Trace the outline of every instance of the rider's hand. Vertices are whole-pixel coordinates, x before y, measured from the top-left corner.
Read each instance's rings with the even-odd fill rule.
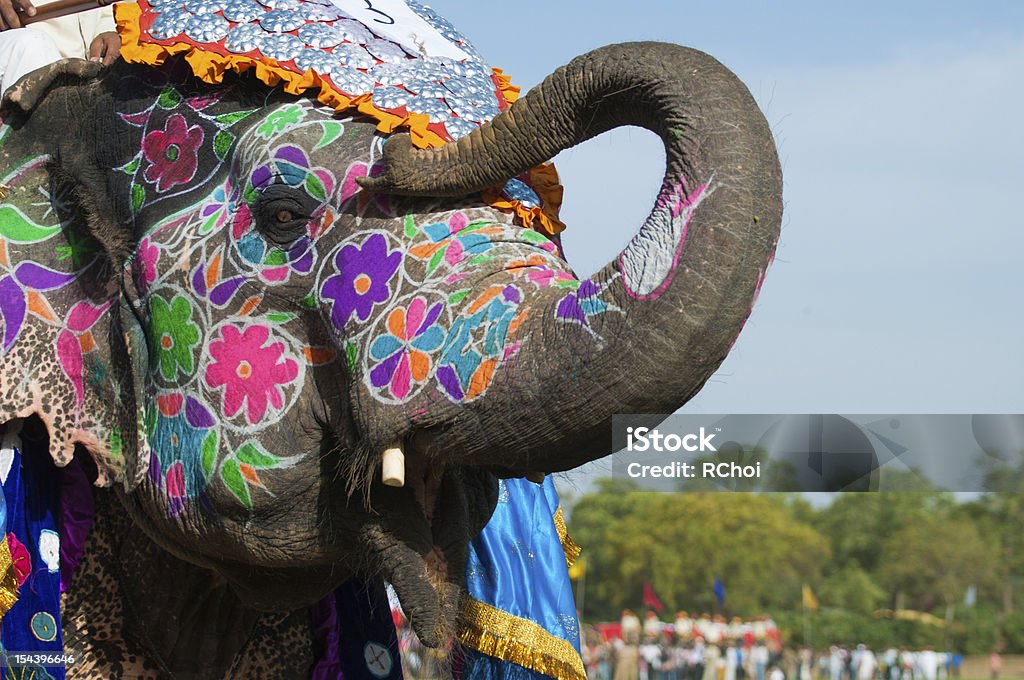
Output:
[[[11,29],[20,28],[23,26],[21,13],[30,17],[35,15],[37,11],[31,0],[0,0],[0,31]]]
[[[101,62],[105,65],[110,65],[118,58],[120,50],[121,44],[120,36],[115,32],[105,32],[97,36],[91,44],[89,52],[89,60]],[[2,3],[10,0],[0,0],[0,3]]]

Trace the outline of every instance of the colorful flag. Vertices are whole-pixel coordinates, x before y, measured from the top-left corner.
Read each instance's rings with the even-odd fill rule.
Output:
[[[664,606],[655,593],[650,580],[645,580],[643,587],[643,605],[648,608],[654,609],[655,611],[660,612],[664,610]]]
[[[724,584],[720,578],[715,577],[714,582],[713,591],[719,606],[725,605],[724,604],[726,593]]]
[[[819,604],[815,595],[809,585],[805,584],[804,583],[802,591],[802,603],[804,608],[814,612],[818,611]]]

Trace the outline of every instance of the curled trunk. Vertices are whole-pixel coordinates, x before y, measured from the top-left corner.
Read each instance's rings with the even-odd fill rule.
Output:
[[[573,292],[548,287],[526,301],[531,314],[517,359],[503,364],[485,398],[467,405],[456,427],[436,427],[417,435],[417,444],[431,453],[520,472],[565,470],[611,452],[611,416],[621,413],[671,413],[694,395],[726,356],[750,311],[777,242],[782,210],[781,171],[769,126],[745,86],[719,62],[699,51],[662,43],[633,43],[605,47],[578,58],[556,72],[490,124],[457,142],[435,150],[415,150],[406,137],[393,139],[384,148],[389,171],[366,185],[372,189],[406,194],[461,195],[496,184],[606,130],[625,125],[643,126],[659,135],[666,146],[666,174],[654,209],[623,252]]]

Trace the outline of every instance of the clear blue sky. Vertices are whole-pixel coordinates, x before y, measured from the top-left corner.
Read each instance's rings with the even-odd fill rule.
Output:
[[[906,413],[1023,413],[1024,403],[1024,2],[898,2],[821,3],[803,2],[593,2],[525,0],[501,3],[436,0],[431,4],[460,28],[490,61],[527,88],[576,54],[609,42],[650,39],[678,42],[707,51],[739,74],[760,103],[777,136],[785,174],[786,216],[778,256],[753,315],[731,356],[686,411],[713,413],[761,412]],[[649,210],[662,170],[663,154],[652,134],[623,129],[558,157],[566,190],[567,254],[580,273],[591,273],[616,253]],[[607,207],[597,202],[618,193],[622,199]]]

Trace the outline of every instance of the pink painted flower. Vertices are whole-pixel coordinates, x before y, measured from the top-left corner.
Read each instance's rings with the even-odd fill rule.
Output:
[[[284,398],[281,386],[296,380],[299,366],[295,360],[284,356],[284,344],[278,341],[269,342],[269,329],[265,326],[251,326],[243,330],[230,324],[220,329],[220,338],[210,343],[210,351],[213,361],[206,369],[205,378],[207,384],[212,388],[224,387],[223,412],[229,418],[240,412],[244,401],[246,405],[246,415],[250,424],[256,424],[264,418],[269,403],[277,411],[283,407]]]
[[[157,192],[164,192],[178,185],[185,184],[192,180],[198,167],[198,150],[204,140],[204,132],[198,124],[189,128],[185,117],[179,114],[174,114],[167,119],[164,129],[151,131],[143,141],[142,148],[144,157],[151,164],[145,169],[144,177],[147,182],[156,184]]]
[[[149,239],[145,238],[140,243],[135,256],[135,269],[136,283],[143,292],[147,291],[149,287],[155,279],[157,274],[156,265],[159,255],[159,251],[156,246],[152,245]]]

